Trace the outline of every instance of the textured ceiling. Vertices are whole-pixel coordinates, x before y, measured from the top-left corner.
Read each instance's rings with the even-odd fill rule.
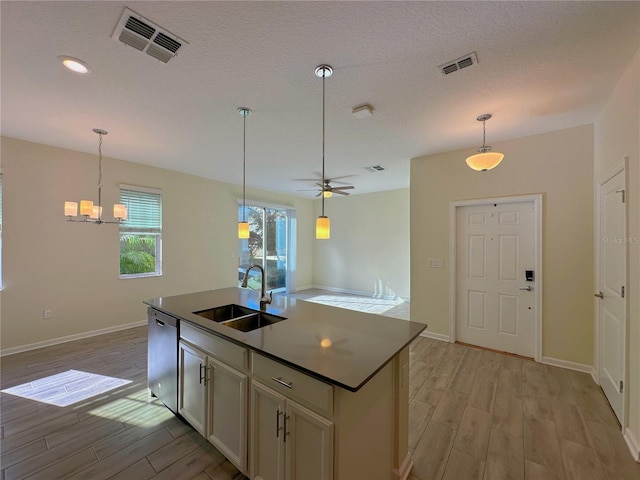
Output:
[[[109,130],[103,146],[104,155],[238,184],[242,182],[242,118],[235,109],[244,105],[254,111],[247,121],[247,185],[312,198],[313,182],[295,181],[320,175],[322,82],[313,72],[322,62],[334,66],[334,75],[326,81],[326,177],[347,176],[360,193],[408,187],[410,157],[481,145],[482,129],[475,116],[489,111],[495,116],[487,124],[487,143],[591,123],[640,43],[640,2],[197,2],[23,2],[1,2],[1,123],[3,135],[95,154],[98,145],[93,127]],[[110,38],[125,6],[190,43],[166,65]],[[475,51],[479,64],[443,78],[436,66]],[[63,54],[80,58],[92,66],[92,73],[81,77],[63,68],[56,57]],[[366,102],[376,108],[373,117],[357,120],[350,109]],[[386,171],[372,174],[363,167],[381,163]]]

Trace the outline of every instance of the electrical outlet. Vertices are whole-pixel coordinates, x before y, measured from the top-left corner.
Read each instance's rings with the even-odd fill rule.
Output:
[[[43,319],[48,319],[52,318],[53,314],[53,311],[49,309],[45,310],[43,310]]]
[[[441,258],[429,258],[428,261],[428,268],[443,268],[444,266],[444,260]]]

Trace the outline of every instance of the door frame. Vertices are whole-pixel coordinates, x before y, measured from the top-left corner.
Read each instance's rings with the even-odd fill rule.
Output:
[[[542,193],[525,195],[453,201],[449,202],[449,256],[450,260],[449,271],[449,341],[455,344],[456,338],[457,261],[456,257],[457,247],[457,209],[461,207],[494,204],[517,203],[532,202],[534,209],[534,261],[535,275],[534,302],[534,361],[542,362],[542,297],[543,291],[542,250],[542,219],[543,197]]]
[[[604,184],[620,173],[624,171],[624,189],[628,199],[628,163],[629,157],[625,156],[623,160],[598,179],[595,188],[596,201],[595,206],[595,269],[595,291],[597,292],[601,290],[600,279],[601,244],[601,221],[600,206],[602,199],[602,188]],[[625,307],[624,320],[625,324],[623,329],[624,337],[622,344],[623,352],[623,362],[624,368],[623,379],[625,387],[623,393],[621,426],[624,434],[626,423],[629,397],[628,393],[629,377],[629,365],[628,344],[629,336],[628,332],[629,326],[629,295],[625,295]],[[601,342],[600,333],[601,325],[599,300],[594,298],[594,372],[592,376],[598,385],[601,385],[600,371],[601,363]],[[628,266],[629,252],[629,244],[625,240],[625,286],[629,286],[629,270]],[[625,239],[627,238],[628,228],[628,210],[626,201],[624,205]]]

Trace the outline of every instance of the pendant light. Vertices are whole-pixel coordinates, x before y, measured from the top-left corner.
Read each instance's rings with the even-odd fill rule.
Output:
[[[322,100],[323,104],[322,113],[322,184],[325,185],[325,79],[333,74],[333,70],[331,66],[323,64],[315,68],[315,75],[322,78],[323,85],[322,94]],[[322,209],[321,214],[316,221],[316,239],[330,239],[330,219],[325,215],[324,208],[325,194],[321,195]]]
[[[466,159],[467,165],[474,170],[479,171],[485,171],[493,169],[501,162],[504,157],[504,154],[497,152],[492,152],[492,147],[486,144],[486,135],[485,122],[491,118],[492,118],[492,114],[484,114],[477,117],[477,121],[483,121],[483,145],[476,150],[480,153],[471,156]]]
[[[109,133],[105,130],[95,128],[92,131],[99,135],[98,151],[99,155],[98,166],[98,201],[96,206],[91,200],[80,200],[80,218],[75,218],[78,214],[78,203],[71,201],[65,201],[64,206],[64,214],[68,217],[67,220],[73,222],[83,222],[99,224],[108,223],[118,224],[127,219],[127,210],[125,205],[121,204],[114,204],[113,209],[113,215],[116,221],[108,221],[102,220],[102,213],[103,209],[101,203],[102,175],[102,146],[103,136]]]
[[[249,225],[246,219],[246,117],[252,114],[251,109],[244,107],[239,107],[237,110],[239,114],[243,117],[243,203],[242,208],[243,216],[243,220],[238,223],[238,238],[243,239],[249,239]]]

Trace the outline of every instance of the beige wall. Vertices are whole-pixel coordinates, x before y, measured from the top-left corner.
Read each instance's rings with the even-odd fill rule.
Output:
[[[626,348],[628,353],[628,374],[627,381],[629,396],[627,426],[636,444],[636,448],[640,448],[640,380],[640,220],[640,50],[638,50],[614,89],[608,101],[596,121],[594,139],[595,181],[601,179],[628,156],[627,185],[628,197],[628,219],[627,232],[632,241],[628,242],[628,331]]]
[[[467,167],[464,159],[475,151],[470,149],[413,159],[411,165],[411,320],[427,323],[429,332],[449,336],[449,201],[543,193],[543,356],[588,365],[592,364],[593,319],[593,127],[590,125],[493,144],[494,149],[506,155],[500,167],[488,172],[476,172]],[[445,269],[427,269],[427,258],[445,258]]]
[[[331,287],[371,295],[409,297],[410,291],[409,256],[409,189],[395,190],[341,197],[335,196],[325,200],[325,213],[331,220],[331,238],[327,240],[315,240],[315,253],[313,273],[313,283],[317,286]],[[315,216],[320,215],[320,200],[315,203]]]
[[[119,280],[118,229],[116,225],[90,225],[66,222],[63,213],[63,201],[96,197],[97,157],[93,155],[2,137],[4,214],[3,251],[4,288],[2,295],[1,349],[4,350],[145,320],[146,314],[142,299],[231,286],[237,281],[237,200],[241,195],[241,187],[193,176],[108,158],[103,161],[103,205],[111,205],[118,199],[120,183],[158,188],[163,191],[163,273],[161,277]],[[247,199],[296,207],[298,214],[298,242],[297,283],[304,286],[311,283],[314,234],[313,201],[248,189]],[[53,319],[42,319],[43,309],[53,309]]]

